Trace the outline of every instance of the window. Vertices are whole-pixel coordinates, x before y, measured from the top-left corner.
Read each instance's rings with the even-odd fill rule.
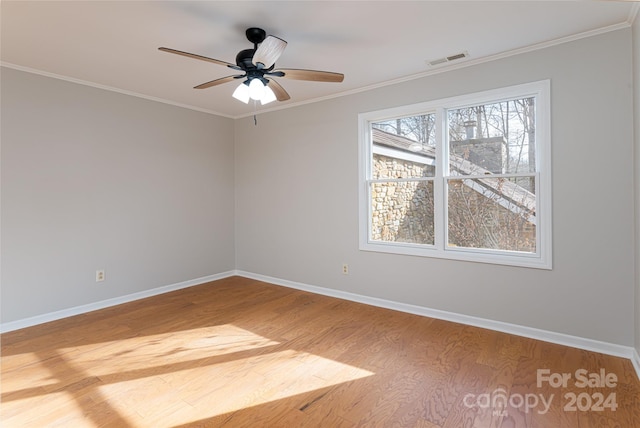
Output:
[[[365,250],[551,269],[551,209],[549,95],[549,80],[464,96],[360,114],[360,248]]]

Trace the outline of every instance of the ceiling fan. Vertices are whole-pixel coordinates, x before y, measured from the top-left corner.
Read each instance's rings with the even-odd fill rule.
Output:
[[[254,44],[253,48],[240,51],[237,55],[235,64],[199,55],[160,46],[159,50],[221,65],[242,72],[242,74],[232,75],[220,78],[195,86],[194,89],[205,89],[239,79],[245,79],[235,91],[233,97],[247,104],[250,99],[259,100],[263,105],[276,100],[283,101],[290,99],[289,93],[272,77],[279,77],[297,80],[324,82],[343,82],[344,74],[324,71],[299,69],[274,69],[276,60],[280,57],[286,47],[287,42],[275,36],[267,35],[263,29],[253,27],[246,30],[246,38]]]

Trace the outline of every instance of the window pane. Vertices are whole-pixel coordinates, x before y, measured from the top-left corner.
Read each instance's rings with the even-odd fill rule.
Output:
[[[434,245],[433,181],[404,181],[402,182],[376,182],[370,184],[371,206],[371,240],[379,241],[413,243]]]
[[[372,147],[373,159],[372,178],[397,178],[404,179],[408,178],[431,177],[435,175],[435,114],[422,115],[395,119],[383,122],[372,123]]]
[[[388,134],[404,137],[409,140],[419,143],[425,146],[435,147],[435,124],[436,118],[435,113],[426,114],[406,117],[396,118],[389,120],[372,123],[372,127],[380,130]],[[417,152],[417,146],[415,148]]]
[[[452,175],[469,175],[515,173],[526,173],[535,172],[535,98],[531,97],[448,110],[450,170]]]
[[[448,246],[536,253],[536,210],[535,177],[519,177],[514,178],[452,179],[448,180]]]
[[[374,153],[373,157],[372,174],[372,179],[383,179],[387,178],[398,179],[405,179],[429,177],[433,177],[435,173],[435,166],[429,163],[422,162],[418,159],[410,160],[392,156],[392,154],[386,155]]]

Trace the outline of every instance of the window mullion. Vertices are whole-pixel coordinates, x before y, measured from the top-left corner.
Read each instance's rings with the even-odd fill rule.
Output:
[[[436,108],[436,130],[435,134],[436,146],[436,162],[434,192],[434,245],[439,250],[444,250],[446,241],[446,197],[444,176],[448,174],[448,156],[445,149],[446,133],[446,117],[444,108]]]

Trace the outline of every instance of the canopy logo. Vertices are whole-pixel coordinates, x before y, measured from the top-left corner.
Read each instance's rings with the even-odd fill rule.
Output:
[[[503,388],[499,388],[490,393],[478,394],[466,394],[463,399],[464,406],[471,408],[492,409],[494,415],[499,416],[508,414],[506,410],[508,406],[513,408],[522,409],[526,414],[535,409],[540,414],[545,414],[548,412],[554,397],[553,393],[548,398],[541,394],[535,394],[531,393],[523,394],[514,394],[508,395],[507,391]]]

